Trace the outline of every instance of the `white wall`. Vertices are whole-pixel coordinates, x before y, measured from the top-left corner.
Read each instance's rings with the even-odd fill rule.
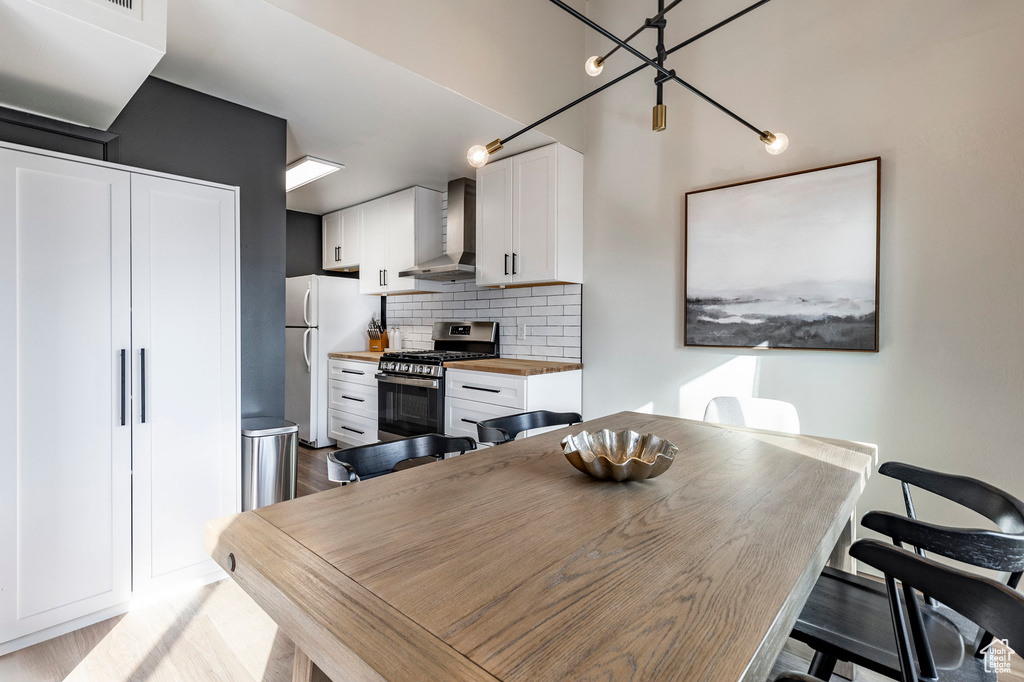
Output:
[[[584,25],[546,0],[434,0],[426,3],[403,0],[270,0],[268,2],[413,72],[526,125],[577,98],[582,90]],[[583,111],[577,108],[541,126],[539,130],[578,150],[583,146]],[[513,133],[514,129],[494,131],[493,137],[478,141],[481,145]],[[568,0],[568,4],[581,11],[587,6],[584,0]]]
[[[788,133],[791,148],[778,158],[766,154],[754,134],[675,85],[668,89],[669,129],[661,134],[649,130],[654,94],[649,72],[619,84],[587,104],[585,214],[584,412],[589,417],[640,407],[664,414],[700,419],[707,400],[720,393],[780,398],[796,404],[806,433],[878,443],[882,457],[983,477],[1024,498],[1024,418],[1024,102],[1024,4],[1016,0],[910,0],[898,4],[884,0],[789,0],[772,3],[671,57],[669,66],[757,126]],[[774,350],[765,352],[686,348],[682,346],[683,198],[686,191],[874,156],[882,156],[880,354]],[[746,0],[694,0],[670,14],[670,46],[747,4]],[[589,16],[622,35],[641,21],[635,3],[589,0]],[[860,510],[901,507],[897,483],[875,475],[862,499]],[[619,53],[596,83],[633,67],[634,57]],[[973,521],[924,502],[922,510],[945,522]],[[586,53],[603,51],[607,41],[589,35]]]

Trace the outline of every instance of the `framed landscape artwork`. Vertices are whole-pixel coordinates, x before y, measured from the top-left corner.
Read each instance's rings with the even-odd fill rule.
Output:
[[[686,193],[684,345],[688,346],[749,347],[859,351],[878,351],[878,264],[880,205],[880,157],[785,175]]]

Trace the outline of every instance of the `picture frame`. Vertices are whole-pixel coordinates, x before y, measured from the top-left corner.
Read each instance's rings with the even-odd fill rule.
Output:
[[[685,196],[684,241],[684,347],[754,348],[878,352],[881,157],[875,157],[688,192]]]

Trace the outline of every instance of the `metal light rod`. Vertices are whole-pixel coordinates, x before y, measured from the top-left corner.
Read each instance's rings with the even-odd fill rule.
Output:
[[[648,20],[640,27],[626,38],[622,41],[627,43],[644,30],[665,16],[668,12],[683,0],[675,0]],[[620,45],[616,45],[605,55],[601,58],[601,62],[605,61],[620,48]]]
[[[508,136],[499,140],[500,143],[504,144],[599,93],[621,81],[647,68],[648,64],[644,63],[585,94],[579,98]],[[750,12],[766,4],[772,0],[760,0],[755,3],[667,50],[666,55],[670,55],[715,31]]]
[[[596,31],[600,33],[650,66],[654,68],[667,78],[675,81],[751,130],[757,133],[759,137],[763,136],[765,131],[761,130],[677,76],[674,72],[664,68],[587,17],[571,7],[561,0],[549,0],[554,4]]]

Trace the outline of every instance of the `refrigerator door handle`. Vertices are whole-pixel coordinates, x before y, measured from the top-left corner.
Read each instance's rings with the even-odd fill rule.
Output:
[[[303,344],[302,342],[304,358],[307,366],[307,373],[311,373],[311,365],[308,348],[308,340],[309,336],[313,330],[312,328],[307,328],[304,333],[303,338]]]
[[[310,324],[308,314],[308,306],[311,294],[311,287],[308,287],[305,292],[303,302],[303,320],[308,327]]]

